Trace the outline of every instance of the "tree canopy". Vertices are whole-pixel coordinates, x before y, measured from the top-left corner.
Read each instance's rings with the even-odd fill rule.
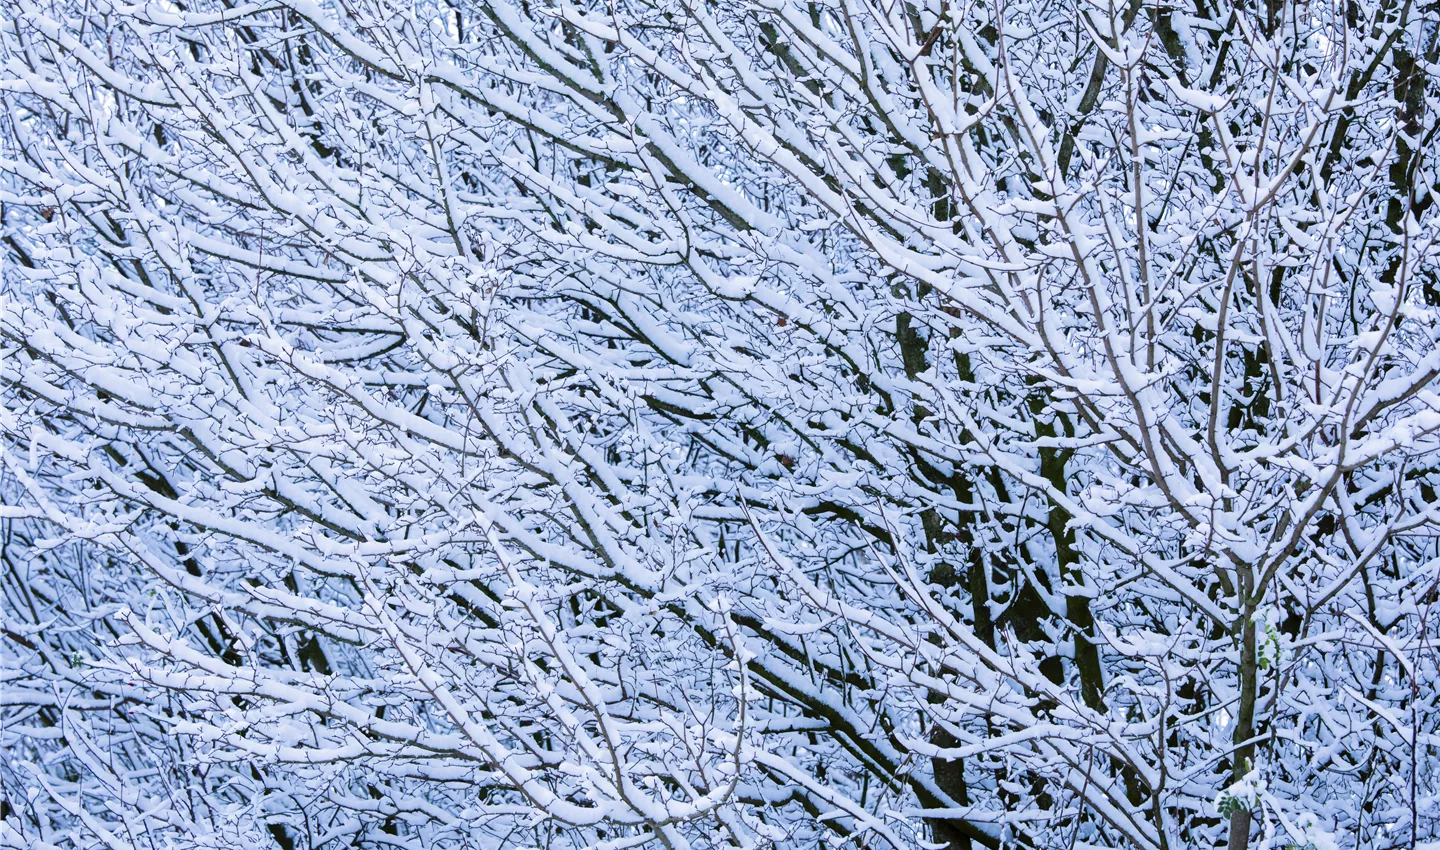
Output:
[[[1440,5],[1409,0],[138,0],[5,0],[0,18],[0,377],[0,660],[0,849],[743,850],[1417,848],[1440,838],[1440,623],[1430,619],[1440,591],[1440,172]]]

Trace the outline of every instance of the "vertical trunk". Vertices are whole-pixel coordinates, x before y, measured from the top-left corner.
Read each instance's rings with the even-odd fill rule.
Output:
[[[935,758],[931,760],[935,784],[958,804],[962,806],[970,805],[963,760]],[[960,822],[943,818],[930,819],[931,838],[937,844],[941,844],[948,850],[972,850],[972,839],[960,829]],[[959,745],[959,741],[941,726],[935,725],[930,736],[930,743],[940,748],[951,748]]]
[[[1250,742],[1254,735],[1254,716],[1258,690],[1258,669],[1256,655],[1256,627],[1253,617],[1247,616],[1242,631],[1242,641],[1240,665],[1240,696],[1235,727],[1232,740],[1235,745],[1231,773],[1231,783],[1240,781],[1251,768],[1253,763],[1254,747]],[[1235,810],[1230,814],[1229,837],[1227,850],[1246,850],[1249,843],[1251,827],[1251,812],[1248,808]]]
[[[1058,502],[1051,500],[1045,520],[1053,542],[1060,575],[1060,590],[1065,596],[1065,617],[1073,629],[1073,652],[1083,700],[1089,708],[1099,711],[1104,710],[1102,670],[1097,647],[1093,640],[1094,622],[1088,596],[1083,589],[1086,580],[1081,570],[1074,531],[1068,527],[1071,517],[1067,510]],[[1041,461],[1040,472],[1058,492],[1068,492],[1066,465],[1071,452],[1055,448],[1041,448],[1039,452]],[[1059,416],[1060,422],[1036,422],[1036,434],[1043,437],[1070,436],[1070,426]],[[1038,413],[1044,406],[1045,398],[1038,394],[1031,397],[1031,409]]]
[[[1231,814],[1227,850],[1245,850],[1248,846],[1252,816],[1250,810],[1237,810]]]

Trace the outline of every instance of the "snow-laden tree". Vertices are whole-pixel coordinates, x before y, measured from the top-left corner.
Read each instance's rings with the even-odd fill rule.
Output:
[[[1136,0],[1120,6],[1077,0],[4,0],[0,110],[3,646],[0,848],[696,848],[1413,848],[1440,836],[1440,610],[1440,211],[1435,207],[1440,6],[1404,0]]]

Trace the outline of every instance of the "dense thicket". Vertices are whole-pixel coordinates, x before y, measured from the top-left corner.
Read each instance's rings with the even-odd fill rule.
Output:
[[[1437,587],[1440,583],[1440,212],[1435,208],[1440,6],[1406,0],[813,0],[4,0],[0,26],[0,211],[5,266],[0,330],[3,602],[0,848],[88,848],[865,848],[1414,848],[1440,837]]]

